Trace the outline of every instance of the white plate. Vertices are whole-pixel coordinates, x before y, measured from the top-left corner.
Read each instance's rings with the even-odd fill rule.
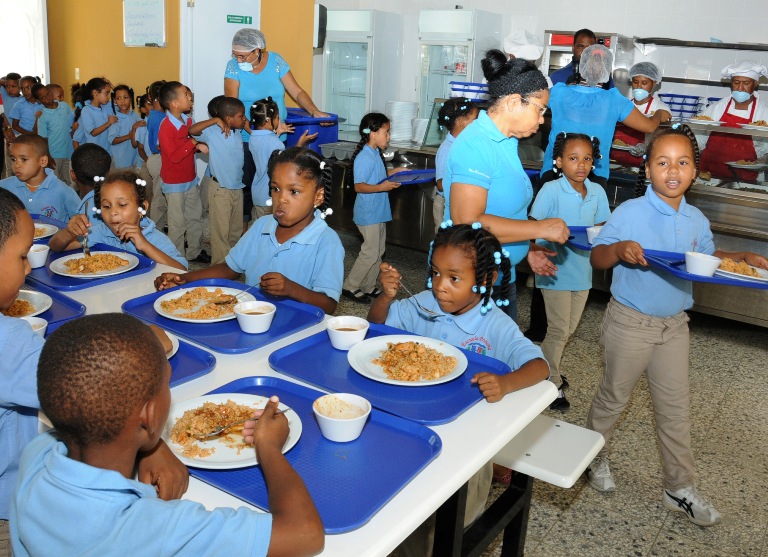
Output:
[[[367,378],[384,383],[412,387],[422,387],[444,383],[454,380],[463,374],[467,368],[468,363],[464,352],[456,347],[435,339],[411,335],[385,335],[367,339],[353,346],[348,353],[348,362],[355,371]],[[405,381],[390,379],[385,373],[381,366],[373,363],[374,359],[379,358],[388,347],[388,343],[400,343],[410,341],[419,342],[448,356],[454,356],[457,360],[457,364],[450,373],[438,379],[429,381]]]
[[[715,126],[719,126],[723,124],[725,122],[721,121],[713,121],[696,119],[692,118],[688,118],[687,121],[688,123],[704,125]]]
[[[70,273],[64,264],[67,261],[84,257],[82,252],[75,253],[52,261],[49,265],[50,270],[56,274],[72,278],[81,279],[90,279],[107,277],[125,273],[137,267],[139,263],[139,259],[134,255],[129,253],[118,251],[92,251],[91,255],[100,254],[112,254],[123,259],[128,261],[128,265],[109,271],[105,271],[88,274],[78,274]]]
[[[37,222],[33,222],[36,229],[40,228],[44,230],[43,234],[34,238],[35,240],[39,240],[50,237],[57,232],[59,228],[53,225],[45,223]]]
[[[166,330],[163,330],[166,334],[171,342],[172,346],[171,351],[166,353],[168,361],[178,352],[180,346],[178,337],[171,333]]]
[[[266,406],[268,398],[263,396],[237,393],[220,393],[193,398],[173,405],[170,410],[168,420],[164,429],[162,437],[184,465],[200,468],[211,469],[232,469],[252,466],[258,464],[253,446],[247,446],[237,455],[237,449],[229,447],[218,439],[202,442],[196,442],[203,448],[216,448],[215,453],[205,458],[200,457],[192,458],[182,456],[183,448],[169,439],[175,421],[182,416],[185,411],[197,408],[208,402],[220,404],[230,400],[238,404],[251,406],[255,409],[260,409]],[[296,411],[288,410],[285,415],[289,423],[289,434],[281,452],[286,453],[296,445],[302,433],[302,422]],[[281,403],[278,408],[283,409],[287,406]],[[235,434],[229,437],[239,437]]]
[[[737,279],[738,280],[762,282],[768,282],[768,271],[759,268],[751,267],[755,269],[760,276],[758,277],[752,277],[741,274],[723,270],[719,269],[715,270],[715,275],[727,278]]]
[[[737,124],[743,129],[761,131],[768,131],[768,126],[763,126],[751,124]]]
[[[31,290],[21,289],[16,298],[22,300],[28,300],[35,308],[33,312],[23,317],[31,317],[40,315],[49,309],[52,305],[52,301],[51,297],[43,293]]]
[[[752,170],[757,171],[762,170],[768,167],[767,163],[743,164],[735,162],[726,162],[726,166],[727,165],[733,168],[747,170]]]
[[[194,289],[195,287],[184,288],[170,292],[156,299],[153,305],[156,312],[161,316],[179,321],[193,323],[214,323],[228,320],[236,318],[234,312],[221,317],[208,319],[195,319],[183,317],[182,315],[168,312],[161,307],[161,302],[175,299],[181,296],[187,292]],[[232,295],[238,295],[243,294],[237,299],[242,302],[253,301],[257,298],[249,293],[241,294],[244,290],[226,287],[206,287],[209,292],[213,292],[218,288],[225,294]],[[193,310],[176,310],[182,312],[188,312]]]
[[[613,149],[623,151],[629,151],[634,147],[632,146],[628,146],[612,144],[610,149]]]

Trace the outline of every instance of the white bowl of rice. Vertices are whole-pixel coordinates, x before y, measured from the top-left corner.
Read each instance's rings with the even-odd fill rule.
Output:
[[[337,393],[323,396],[314,401],[313,408],[318,424],[323,435],[326,439],[336,442],[351,442],[360,436],[371,411],[371,405],[368,400],[355,394],[345,393]]]

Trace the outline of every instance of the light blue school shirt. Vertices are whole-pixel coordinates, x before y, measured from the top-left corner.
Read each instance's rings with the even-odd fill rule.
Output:
[[[113,163],[115,169],[124,169],[133,168],[136,163],[136,159],[139,158],[137,149],[133,147],[130,140],[117,144],[111,143],[118,137],[129,134],[135,122],[140,121],[140,118],[136,112],[130,111],[127,115],[118,111],[116,115],[118,119],[116,123],[109,127],[106,132],[112,150],[111,154]]]
[[[243,183],[243,167],[244,157],[242,141],[234,129],[226,136],[217,125],[212,125],[202,131],[201,138],[209,147],[209,159],[208,172],[214,177],[222,188],[231,189],[241,189],[245,187]]]
[[[384,223],[392,220],[391,211],[388,192],[366,193],[357,192],[353,210],[353,220],[356,225],[363,226]],[[365,183],[371,185],[375,185],[387,178],[387,172],[378,149],[365,145],[354,160],[354,183]]]
[[[338,302],[340,296],[343,280],[344,249],[338,236],[319,216],[319,211],[315,209],[313,221],[295,237],[283,244],[279,244],[275,235],[277,222],[272,215],[266,215],[258,219],[248,231],[229,252],[225,259],[226,264],[234,271],[245,274],[245,282],[249,285],[258,285],[262,276],[269,272],[276,272],[310,290],[323,293]]]
[[[85,214],[86,212],[85,205],[87,201],[88,204],[88,215],[86,215],[90,220],[93,216],[93,212],[95,191],[91,190],[82,198],[79,205],[77,209],[77,214]]]
[[[171,184],[163,181],[161,187],[162,192],[166,194],[169,193],[183,193],[188,191],[195,187],[198,183],[197,175],[193,180],[183,183],[177,183]],[[191,126],[194,123],[192,118],[183,114],[182,113],[182,118],[186,118],[185,122],[177,118],[169,112],[166,112],[166,116],[177,131],[183,125]]]
[[[78,146],[86,143],[87,141],[86,133],[82,124],[82,120],[81,118],[77,120],[78,126],[73,133],[72,137],[73,141],[78,143]]]
[[[135,134],[137,145],[140,144],[143,146],[144,152],[147,157],[151,156],[152,154],[149,144],[149,138],[147,126],[143,126],[138,128],[137,127]],[[138,149],[137,147],[136,166],[137,169],[141,168],[145,163],[145,162],[138,153]]]
[[[280,119],[283,123],[287,116],[287,109],[285,103],[285,88],[281,80],[290,70],[289,64],[277,53],[269,51],[267,62],[263,70],[257,74],[247,71],[240,70],[236,59],[230,59],[226,65],[224,79],[232,79],[239,82],[238,97],[243,103],[246,108],[246,114],[250,115],[250,107],[255,101],[271,97],[278,107]],[[240,134],[243,142],[249,142],[249,135],[244,129]]]
[[[694,251],[711,255],[715,250],[712,233],[707,218],[695,207],[688,204],[683,197],[679,210],[675,210],[657,196],[652,187],[648,187],[643,197],[624,202],[613,213],[595,240],[592,246],[607,245],[626,240],[636,241],[645,249],[680,253]],[[642,313],[658,317],[670,317],[693,306],[692,283],[678,278],[654,267],[645,267],[619,262],[613,269],[611,293],[617,301]]]
[[[36,113],[42,109],[42,105],[36,102],[31,103],[22,97],[18,102],[16,102],[10,112],[9,118],[11,121],[15,119],[19,120],[19,126],[23,129],[30,132],[32,131],[34,126]],[[16,136],[21,135],[14,130]]]
[[[562,131],[585,134],[589,136],[596,136],[600,142],[600,149],[603,156],[595,161],[595,175],[608,179],[609,175],[609,159],[608,155],[617,123],[627,118],[634,108],[634,103],[628,99],[616,88],[605,90],[599,87],[590,87],[577,85],[567,86],[558,82],[550,91],[549,105],[552,112],[552,125],[541,171],[542,175],[553,168],[553,149],[556,136]]]
[[[450,189],[452,183],[463,183],[478,186],[487,190],[487,201],[485,213],[514,220],[527,220],[527,211],[533,196],[533,189],[530,179],[525,172],[518,155],[518,139],[509,138],[502,134],[485,111],[481,111],[479,117],[462,131],[456,139],[450,152],[443,180],[443,187],[446,200],[444,216],[444,220],[450,219]],[[515,280],[515,265],[527,256],[529,245],[528,240],[503,245],[509,252],[512,265],[512,280]]]
[[[448,133],[444,140],[441,144],[436,154],[435,163],[435,180],[438,181],[444,178],[448,157],[454,142],[456,138],[452,134]],[[436,193],[441,196],[445,194],[438,190]]]
[[[444,314],[431,290],[425,290],[411,298],[394,301],[390,306],[385,324],[416,334],[440,340],[463,349],[495,358],[508,364],[513,371],[518,369],[531,360],[539,358],[544,359],[541,349],[524,336],[514,321],[495,305],[483,316],[480,303],[461,315]],[[426,318],[416,305],[417,300],[426,308],[441,314],[434,319]]]
[[[26,185],[15,176],[0,181],[0,187],[8,190],[15,194],[22,202],[30,213],[44,215],[67,223],[70,218],[76,214],[80,203],[80,199],[76,192],[56,177],[53,170],[45,168],[46,177],[33,193]]]
[[[254,205],[261,206],[265,206],[268,199],[270,199],[268,168],[268,162],[270,157],[275,150],[284,150],[285,146],[274,132],[269,130],[253,130],[250,136],[249,145],[249,149],[252,155],[255,166],[255,173],[251,188],[251,194]]]
[[[107,113],[102,107],[96,108],[92,106],[91,101],[86,101],[79,118],[79,128],[82,128],[85,136],[85,143],[94,143],[102,147],[112,156],[112,146],[109,137],[109,127],[100,134],[95,136],[91,134],[93,130],[104,125],[108,119],[108,115],[112,113],[110,109]],[[114,123],[110,128],[115,125]]]
[[[124,242],[120,240],[104,222],[100,217],[94,217],[92,212],[88,217],[92,225],[88,238],[91,246],[97,243],[102,243],[114,247],[122,249],[135,254],[145,255],[138,251],[134,244],[129,240]],[[147,217],[142,217],[139,223],[145,238],[148,242],[173,259],[181,263],[186,268],[188,268],[188,262],[178,251],[174,245],[166,235],[157,229],[154,221]]]
[[[47,432],[34,439],[23,452],[18,484],[11,509],[11,541],[14,553],[18,557],[37,555],[97,555],[102,556],[145,555],[166,556],[221,555],[266,556],[271,536],[272,515],[247,509],[218,508],[208,512],[201,503],[185,500],[163,501],[158,497],[154,486],[126,478],[116,471],[99,468],[68,458],[66,445]]]
[[[33,331],[29,323],[21,319],[8,317],[0,314],[0,397],[0,520],[8,520],[10,512],[10,504],[16,480],[22,450],[38,431],[38,410],[40,406],[37,394],[37,367],[40,353],[44,344],[43,337]]]
[[[42,107],[42,114],[38,121],[38,134],[42,137],[47,138],[49,153],[55,159],[69,159],[74,151],[72,140],[71,129],[74,118],[74,114],[69,105],[63,102],[58,102],[57,107],[53,109]]]
[[[529,215],[538,221],[548,218],[562,218],[568,226],[590,226],[607,221],[611,213],[607,197],[603,187],[588,180],[584,182],[587,192],[584,198],[571,185],[565,175],[560,178],[546,183],[537,194]],[[555,260],[558,270],[554,277],[535,275],[536,286],[540,288],[565,291],[589,290],[592,286],[592,268],[589,262],[589,252],[572,247],[567,244],[563,245],[538,239],[538,244],[557,252]]]
[[[21,94],[14,97],[9,95],[5,87],[0,85],[0,96],[2,99],[2,101],[4,112],[10,124],[10,114],[15,104],[24,98]]]

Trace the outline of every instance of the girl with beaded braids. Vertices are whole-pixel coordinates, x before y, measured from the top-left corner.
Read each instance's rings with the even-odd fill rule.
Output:
[[[611,295],[601,328],[600,344],[603,348],[604,375],[593,399],[586,426],[604,435],[605,445],[587,471],[587,480],[598,491],[613,491],[617,488],[608,463],[616,422],[621,416],[641,375],[646,376],[652,402],[661,457],[663,481],[662,504],[668,510],[681,513],[698,526],[712,526],[721,520],[720,514],[711,503],[699,494],[694,484],[695,469],[691,445],[691,423],[689,373],[689,317],[685,311],[693,305],[692,283],[648,267],[643,248],[679,253],[690,251],[745,261],[751,265],[768,270],[768,258],[749,252],[725,252],[716,249],[708,221],[701,211],[686,202],[684,194],[696,178],[698,171],[697,142],[689,127],[676,124],[654,135],[647,145],[644,171],[651,183],[642,197],[624,202],[612,214],[593,243],[590,260],[596,270],[613,268]]]
[[[140,179],[135,172],[127,170],[115,171],[104,177],[94,177],[95,186],[94,191],[93,204],[90,208],[91,214],[79,214],[72,217],[65,228],[59,231],[51,238],[49,245],[52,251],[57,252],[81,247],[80,238],[87,236],[90,247],[98,243],[122,249],[135,254],[141,254],[159,263],[185,270],[189,267],[185,258],[180,254],[167,236],[157,229],[154,222],[146,216],[149,205],[147,199],[146,182]]]
[[[260,287],[267,294],[286,297],[316,306],[331,315],[335,310],[341,291],[344,268],[344,250],[337,234],[325,223],[325,217],[330,214],[331,168],[317,153],[306,148],[293,147],[273,153],[268,166],[273,214],[259,219],[238,242],[227,255],[224,262],[205,269],[184,274],[164,273],[155,280],[155,288],[161,290],[205,278],[221,278],[236,279],[244,272],[246,284]]]

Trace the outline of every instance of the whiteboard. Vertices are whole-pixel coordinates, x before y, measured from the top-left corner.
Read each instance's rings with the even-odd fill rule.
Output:
[[[123,18],[124,46],[129,47],[166,47],[165,28],[165,0],[123,0]]]

